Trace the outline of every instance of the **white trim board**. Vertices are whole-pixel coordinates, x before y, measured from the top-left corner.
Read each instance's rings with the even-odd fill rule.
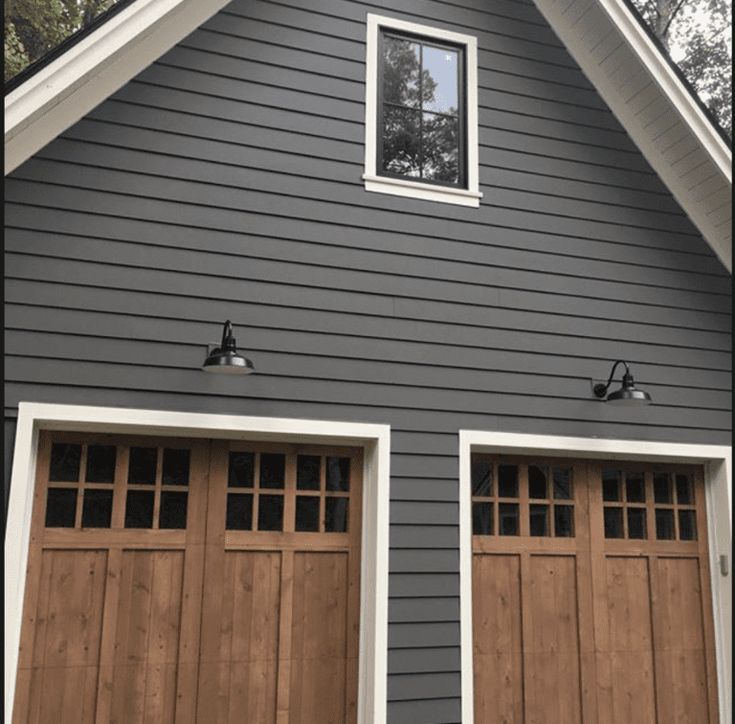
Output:
[[[732,173],[732,152],[623,0],[534,0],[539,10],[643,155],[729,272],[732,273]]]
[[[363,446],[365,454],[361,564],[361,597],[358,701],[358,724],[385,724],[387,713],[387,659],[390,429],[387,425],[276,418],[267,418],[33,403],[22,402],[19,406],[6,533],[5,562],[5,721],[11,721],[15,687],[36,467],[38,435],[42,429],[268,441]]]
[[[460,576],[461,656],[462,722],[474,723],[472,589],[471,454],[477,452],[603,459],[637,460],[654,462],[691,463],[704,464],[709,538],[713,612],[714,616],[720,724],[731,724],[732,643],[731,638],[732,589],[730,575],[722,576],[718,557],[725,555],[732,559],[732,452],[730,447],[717,446],[536,435],[481,431],[459,430]]]
[[[121,11],[7,95],[5,99],[5,176],[94,108],[226,5],[230,0],[138,0]]]
[[[366,83],[365,146],[365,169],[363,177],[366,191],[473,207],[478,208],[483,194],[479,191],[478,90],[478,63],[477,38],[439,28],[368,13],[367,18]],[[379,42],[379,32],[381,28],[389,28],[400,32],[427,37],[465,47],[466,65],[466,82],[467,190],[381,176],[377,172],[377,145]]]

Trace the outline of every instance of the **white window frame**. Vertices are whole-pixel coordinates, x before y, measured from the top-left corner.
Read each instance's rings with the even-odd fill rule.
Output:
[[[477,37],[374,14],[368,14],[367,18],[365,171],[363,177],[367,191],[453,204],[478,208],[483,195],[479,190],[478,105]],[[377,152],[379,69],[379,35],[382,28],[417,35],[465,47],[466,75],[467,189],[425,183],[382,176],[377,173]]]
[[[714,623],[720,724],[727,724],[731,721],[732,623],[732,600],[731,571],[724,575],[721,570],[720,556],[726,555],[730,569],[732,556],[732,452],[730,447],[722,446],[549,436],[483,431],[459,430],[460,456],[459,482],[460,522],[460,577],[462,722],[474,722],[472,588],[471,454],[476,453],[505,453],[515,455],[569,457],[595,459],[704,464],[705,475],[706,505],[708,524],[709,560],[711,571],[713,617]]]
[[[36,469],[39,431],[58,430],[207,438],[360,446],[365,451],[361,563],[361,583],[358,706],[358,724],[385,724],[387,713],[387,669],[390,425],[277,418],[268,418],[34,403],[23,402],[19,405],[6,532],[5,563],[5,721],[11,721],[16,680]]]

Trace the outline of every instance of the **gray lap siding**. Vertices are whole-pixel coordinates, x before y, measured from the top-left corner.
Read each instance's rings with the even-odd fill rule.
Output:
[[[503,0],[316,0],[304,8],[296,1],[237,0],[13,173],[6,183],[6,446],[12,444],[17,405],[22,400],[384,423],[392,425],[389,671],[389,721],[393,724],[448,724],[460,721],[458,530],[458,432],[460,428],[722,444],[730,443],[730,278],[531,3]],[[484,198],[479,210],[367,193],[363,188],[365,16],[372,11],[479,37],[480,180]],[[590,379],[606,377],[611,358],[631,361],[637,382],[654,395],[656,406],[630,412],[592,401]],[[211,378],[199,371],[206,343],[215,343],[225,318],[232,318],[240,346],[255,363],[259,374],[239,380]]]

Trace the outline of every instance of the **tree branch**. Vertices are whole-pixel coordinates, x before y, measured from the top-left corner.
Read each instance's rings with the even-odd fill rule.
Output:
[[[679,0],[679,2],[672,13],[662,31],[662,39],[666,36],[672,22],[687,0]]]

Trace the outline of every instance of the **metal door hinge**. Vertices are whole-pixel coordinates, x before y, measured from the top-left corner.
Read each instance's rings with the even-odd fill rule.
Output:
[[[720,555],[719,560],[720,565],[720,569],[722,576],[729,576],[729,560],[728,555]]]

